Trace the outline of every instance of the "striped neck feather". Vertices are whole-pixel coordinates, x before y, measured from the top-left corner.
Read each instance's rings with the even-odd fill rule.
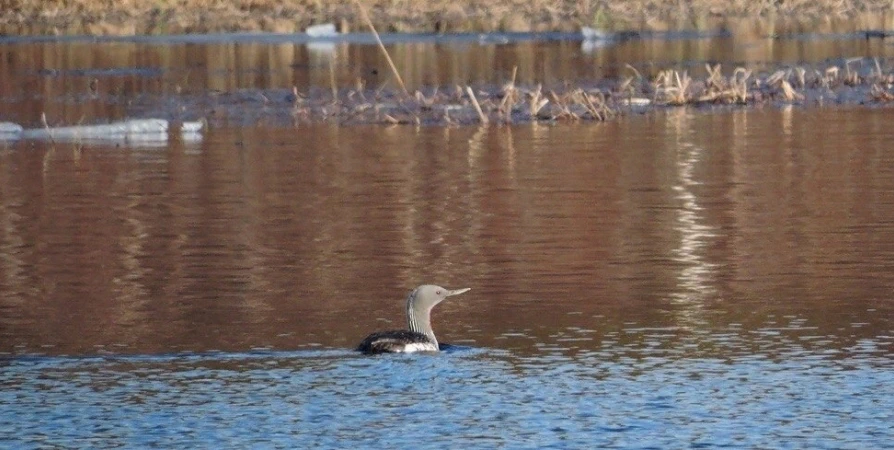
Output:
[[[437,348],[438,343],[430,323],[430,314],[431,308],[426,308],[418,311],[414,303],[414,297],[411,295],[407,302],[407,308],[408,326],[411,331],[426,335]]]

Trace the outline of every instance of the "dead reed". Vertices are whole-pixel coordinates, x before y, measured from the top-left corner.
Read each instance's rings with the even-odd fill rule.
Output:
[[[288,117],[297,123],[334,122],[341,124],[369,124],[452,125],[475,124],[492,125],[568,121],[605,121],[629,114],[641,114],[668,108],[741,107],[794,104],[808,107],[815,104],[881,104],[894,102],[894,70],[889,64],[870,59],[851,59],[838,64],[820,67],[797,66],[759,73],[743,66],[725,70],[719,65],[707,65],[703,74],[693,76],[689,72],[672,69],[663,70],[650,77],[644,76],[635,68],[629,67],[630,76],[619,80],[595,80],[599,88],[576,86],[567,82],[560,86],[518,85],[515,69],[510,79],[499,88],[472,86],[433,87],[419,90],[410,95],[391,89],[370,89],[360,84],[354,89],[329,90],[324,88],[304,95],[294,90],[288,96]],[[228,104],[232,104],[232,116],[246,117],[245,95],[234,95],[232,99],[220,95],[213,114],[227,116]],[[272,94],[257,96],[259,115],[277,112]]]
[[[409,93],[406,88],[402,79],[394,63],[382,41],[375,27],[369,17],[364,6],[360,2],[359,0],[355,0],[355,3],[363,20],[369,28],[375,39],[379,48],[383,54],[394,76],[405,96],[409,97]]]
[[[877,58],[871,62],[862,58],[845,60],[843,65],[833,65],[822,70],[814,68],[794,67],[777,70],[761,76],[755,76],[751,70],[743,67],[736,67],[728,78],[722,75],[720,66],[706,66],[707,77],[702,80],[693,80],[687,73],[674,70],[661,71],[651,84],[655,104],[673,106],[715,104],[753,104],[771,101],[791,103],[828,99],[845,103],[857,99],[843,98],[841,94],[856,95],[862,99],[878,101],[886,98],[894,83],[894,72],[884,72]],[[863,88],[851,93],[842,92],[844,87]]]

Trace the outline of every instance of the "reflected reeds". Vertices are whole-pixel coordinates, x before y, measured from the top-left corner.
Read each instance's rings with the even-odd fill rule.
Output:
[[[177,120],[194,120],[204,116],[220,123],[273,124],[332,121],[339,123],[425,123],[514,122],[531,120],[604,119],[621,111],[632,100],[648,99],[659,104],[694,104],[828,101],[827,88],[836,92],[833,101],[848,103],[863,101],[891,102],[891,48],[878,39],[772,39],[765,36],[696,39],[637,39],[620,41],[586,54],[577,42],[529,42],[507,45],[405,43],[387,46],[396,68],[414,98],[397,95],[399,86],[381,53],[369,46],[337,44],[323,51],[302,44],[234,42],[205,45],[183,44],[155,45],[121,42],[87,44],[55,42],[0,45],[0,86],[6,93],[0,108],[2,118],[28,127],[39,125],[44,114],[50,125],[93,124],[135,117],[153,116]],[[476,113],[467,88],[471,88],[484,113]],[[844,85],[861,87],[854,93],[836,94]]]
[[[676,108],[664,113],[597,124],[571,123],[492,127],[406,127],[307,125],[296,127],[235,127],[211,129],[197,150],[177,143],[161,149],[116,148],[98,144],[18,143],[0,151],[0,180],[2,307],[0,351],[79,353],[123,344],[132,352],[325,346],[348,348],[383,319],[402,325],[401,304],[407,289],[423,282],[473,286],[475,296],[444,307],[437,319],[446,339],[471,339],[483,346],[531,349],[533,345],[555,346],[573,327],[619,333],[624,342],[640,342],[634,329],[666,327],[699,336],[740,323],[745,346],[750,334],[801,322],[837,350],[890,330],[890,277],[892,193],[889,110],[841,108],[735,110],[721,113]],[[604,340],[598,336],[572,344],[580,351],[597,350]],[[722,356],[725,347],[705,344]]]

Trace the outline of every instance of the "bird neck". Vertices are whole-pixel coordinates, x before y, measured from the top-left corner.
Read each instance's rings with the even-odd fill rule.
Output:
[[[430,316],[431,308],[425,308],[419,309],[415,306],[412,298],[407,301],[407,313],[409,330],[426,335],[436,346],[438,344],[434,333],[431,327]]]

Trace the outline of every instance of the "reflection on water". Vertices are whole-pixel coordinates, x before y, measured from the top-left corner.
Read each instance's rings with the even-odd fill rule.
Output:
[[[232,94],[241,104],[290,104],[289,96],[294,88],[304,95],[328,95],[333,86],[340,89],[364,87],[397,90],[397,86],[380,51],[373,45],[328,44],[324,46],[293,42],[231,41],[223,39],[196,44],[161,40],[157,42],[8,42],[0,44],[0,119],[31,126],[42,126],[39,119],[44,112],[52,126],[120,120],[136,115],[191,120],[199,117],[181,117],[183,107],[199,107],[203,114],[213,115],[217,103],[212,93]],[[746,29],[724,34],[691,39],[657,37],[614,41],[596,47],[585,41],[522,42],[509,45],[471,42],[432,41],[389,44],[389,51],[410,91],[426,87],[452,89],[458,85],[501,85],[513,79],[521,85],[557,86],[569,83],[587,86],[601,80],[618,80],[637,76],[652,77],[669,68],[684,70],[697,79],[706,76],[705,64],[720,64],[727,75],[740,66],[759,73],[778,70],[780,65],[803,65],[809,71],[826,69],[831,64],[843,65],[842,58],[866,58],[865,62],[849,64],[851,70],[875,71],[874,57],[885,69],[894,55],[894,48],[883,40],[850,35],[835,35],[822,37],[770,39],[771,31]]]
[[[776,110],[711,114],[672,111],[661,120],[632,118],[599,126],[567,125],[493,128],[309,127],[298,129],[212,129],[202,144],[175,143],[165,148],[132,149],[70,144],[14,143],[0,153],[2,175],[2,330],[0,351],[16,353],[146,353],[306,346],[349,347],[373,328],[403,325],[401,302],[409,288],[424,282],[473,287],[473,295],[440,305],[435,317],[439,335],[487,346],[523,349],[552,340],[561,330],[683,327],[687,332],[739,324],[747,330],[781,327],[797,318],[843,347],[888,334],[890,328],[893,191],[887,110]]]
[[[524,447],[728,445],[744,447],[879,447],[891,442],[894,258],[894,137],[889,109],[767,109],[706,114],[683,109],[600,124],[477,128],[391,127],[211,128],[201,143],[142,149],[34,142],[11,143],[0,150],[0,294],[0,426],[4,446],[31,445],[206,447],[222,442],[251,446],[292,447],[297,441],[325,447],[402,446],[412,443]],[[440,356],[366,357],[347,351],[371,330],[403,326],[403,299],[410,288],[423,282],[472,287],[472,292],[437,306],[433,323],[440,339],[472,347]]]

